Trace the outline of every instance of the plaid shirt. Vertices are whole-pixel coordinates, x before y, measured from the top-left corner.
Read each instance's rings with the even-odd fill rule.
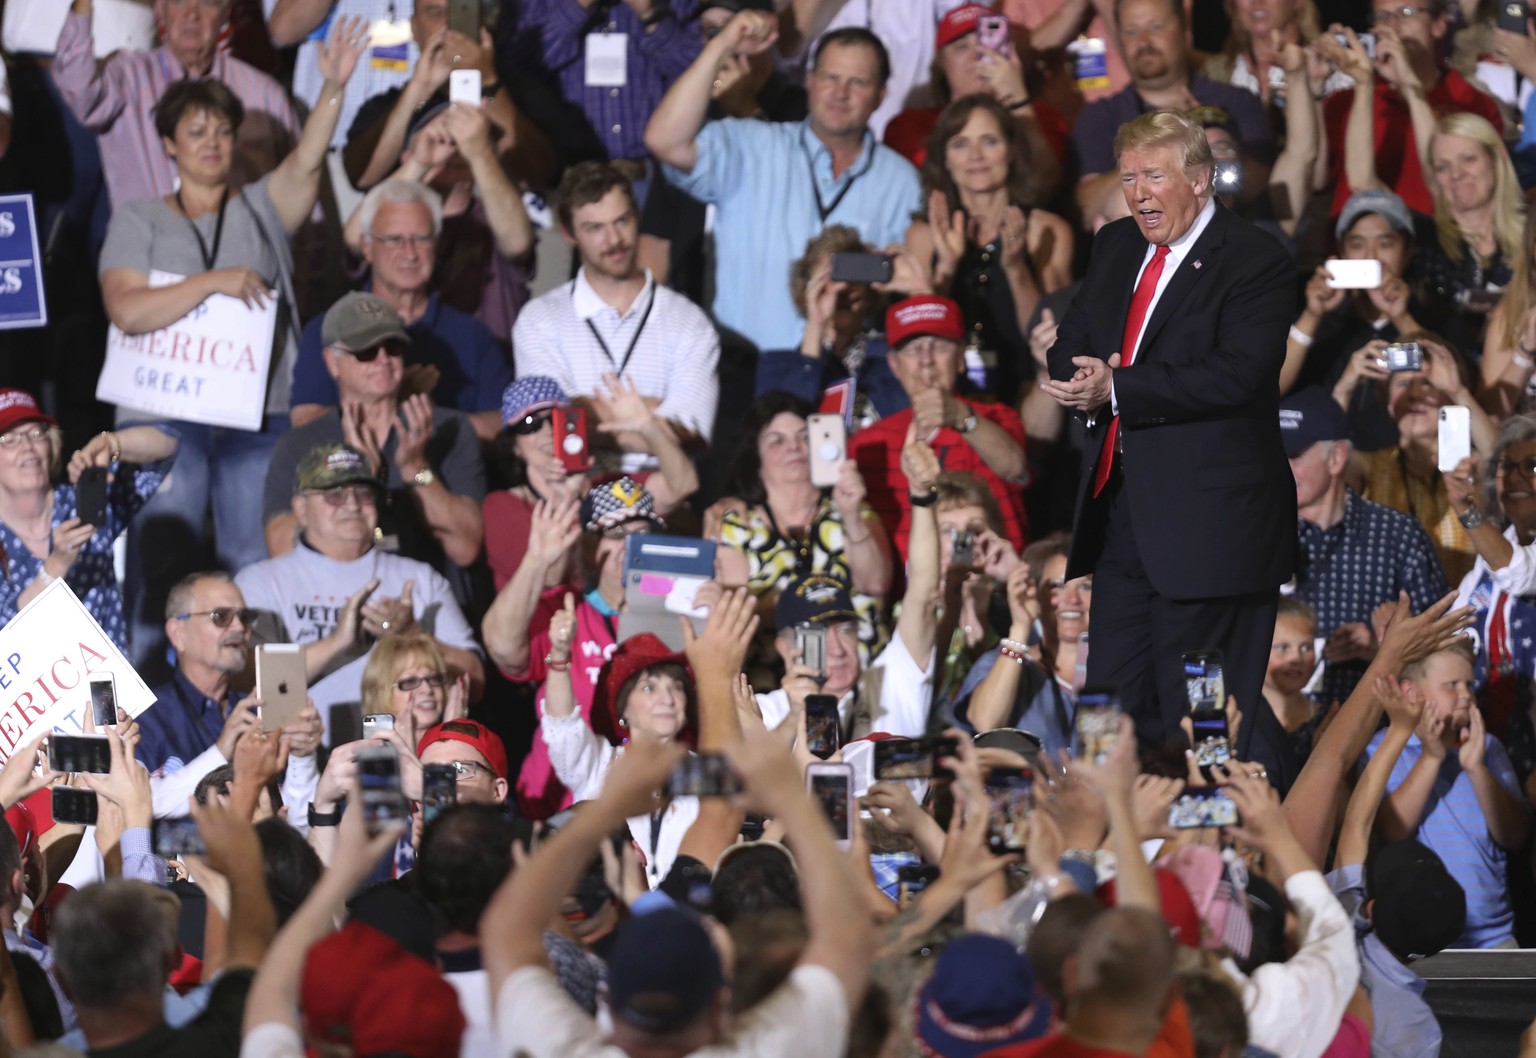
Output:
[[[109,194],[114,208],[121,202],[162,198],[175,190],[176,166],[166,155],[154,126],[153,109],[169,85],[189,75],[166,46],[149,52],[120,50],[98,66],[94,53],[90,15],[70,14],[65,20],[51,74],[77,120],[98,134]],[[252,182],[273,169],[298,141],[300,127],[285,91],[272,77],[221,51],[215,55],[207,77],[223,82],[241,101],[247,113],[238,134],[231,186]]]

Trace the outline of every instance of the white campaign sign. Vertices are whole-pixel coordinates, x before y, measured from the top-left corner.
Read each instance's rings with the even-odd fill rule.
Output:
[[[0,630],[0,765],[19,748],[48,730],[79,734],[91,708],[89,677],[110,671],[115,677],[118,706],[135,718],[154,703],[155,697],[128,660],[64,581],[53,581]]]
[[[142,335],[127,335],[114,326],[109,328],[106,357],[96,391],[96,399],[157,416],[249,430],[261,428],[277,312],[276,292],[271,292],[264,308],[252,309],[236,298],[214,293],[187,315],[167,327]],[[152,288],[181,281],[184,277],[153,270],[148,280]]]

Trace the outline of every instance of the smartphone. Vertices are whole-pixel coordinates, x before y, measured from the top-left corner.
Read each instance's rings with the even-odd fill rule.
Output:
[[[447,15],[448,29],[461,34],[473,42],[478,42],[480,38],[481,20],[480,0],[449,0]],[[478,71],[464,71],[475,72],[478,76]]]
[[[1182,654],[1182,662],[1185,679],[1188,705],[1190,713],[1225,713],[1225,695],[1222,654],[1219,650],[1208,649]]]
[[[94,725],[98,732],[118,725],[118,716],[115,677],[111,672],[91,676],[89,681]]]
[[[1325,261],[1326,282],[1329,289],[1376,289],[1382,285],[1382,268],[1380,260],[1370,259],[1345,259],[1336,258]]]
[[[1438,469],[1443,473],[1452,472],[1460,461],[1471,455],[1472,447],[1470,432],[1470,410],[1464,406],[1445,406],[1439,409],[1438,434]]]
[[[1011,43],[1009,21],[1006,17],[999,15],[984,15],[977,20],[977,42],[980,48],[1002,58],[1007,58],[1011,53]]]
[[[889,282],[893,275],[893,258],[889,254],[865,252],[835,252],[830,255],[831,281],[864,284]]]
[[[187,855],[206,855],[206,846],[196,822],[189,816],[154,819],[152,826],[152,847],[155,854],[163,859],[178,860]]]
[[[1422,348],[1417,342],[1387,344],[1382,351],[1382,360],[1390,373],[1421,371],[1423,367],[1423,355]]]
[[[56,785],[51,788],[52,805],[51,810],[54,821],[58,823],[85,825],[95,825],[98,817],[98,799],[96,793],[92,791],[79,789],[65,785]]]
[[[400,788],[398,754],[393,744],[371,743],[358,748],[354,755],[360,782],[364,820],[370,831],[375,833],[386,823],[409,819],[410,807]]]
[[[897,738],[880,740],[874,743],[875,778],[882,780],[929,779],[953,779],[953,772],[938,763],[940,758],[957,756],[958,744],[954,738],[943,736],[929,736],[915,739]]]
[[[809,470],[811,483],[820,488],[830,488],[837,484],[842,464],[846,458],[846,425],[841,414],[817,414],[808,415],[807,421],[809,440]]]
[[[824,625],[800,625],[795,628],[796,644],[796,651],[800,659],[800,663],[818,674],[818,678],[824,682],[826,674],[826,642],[827,630]]]
[[[107,735],[78,735],[54,734],[48,737],[48,759],[50,770],[65,773],[109,774],[111,755]]]
[[[807,695],[805,700],[807,749],[812,755],[823,760],[830,758],[841,746],[840,718],[837,697],[826,694]]]
[[[824,813],[831,824],[839,849],[845,850],[850,847],[852,839],[852,765],[843,763],[815,762],[808,765],[806,771],[806,784],[808,790],[821,806]]]
[[[366,714],[362,717],[362,739],[371,740],[380,732],[384,730],[392,730],[395,726],[395,718],[392,714],[382,713]]]
[[[1493,311],[1502,300],[1503,290],[1483,288],[1461,288],[1456,292],[1455,301],[1458,306],[1466,310],[1485,314]]]
[[[1356,38],[1367,54],[1372,59],[1376,58],[1376,46],[1375,34],[1368,32],[1356,33]],[[1342,47],[1348,48],[1349,44],[1347,35],[1342,33],[1336,33],[1333,39]]]
[[[1026,820],[1032,805],[1033,773],[1027,769],[994,769],[988,774],[985,784],[989,799],[988,843],[991,850],[997,854],[1023,851],[1026,846]]]
[[[452,764],[423,764],[423,795],[421,800],[423,824],[430,824],[442,810],[457,803],[456,787],[457,773]]]
[[[1168,825],[1174,829],[1191,829],[1221,826],[1233,826],[1238,824],[1239,818],[1236,806],[1222,785],[1201,787],[1189,787],[1169,808]]]
[[[341,703],[328,708],[329,723],[326,728],[331,746],[338,746],[362,740],[362,735],[360,704],[356,703]]]
[[[1498,7],[1496,18],[1496,27],[1522,36],[1528,35],[1528,26],[1529,10],[1525,0],[1503,0]]]
[[[262,730],[269,732],[278,731],[296,720],[298,715],[307,705],[307,677],[301,645],[296,644],[262,644],[255,649],[255,668],[256,692],[262,700],[261,715]]]
[[[458,69],[451,71],[449,78],[449,99],[451,103],[464,103],[477,108],[481,105],[482,97],[481,93],[482,87],[481,72],[477,69]]]
[[[585,409],[575,406],[562,406],[552,409],[552,419],[556,456],[569,474],[586,471],[591,464],[586,413]]]
[[[1103,762],[1118,740],[1120,719],[1122,710],[1118,693],[1111,691],[1085,688],[1079,694],[1074,723],[1081,755],[1097,764]]]
[[[1231,760],[1230,737],[1226,716],[1224,712],[1196,712],[1191,715],[1192,743],[1196,763],[1207,778],[1211,776],[1211,766],[1227,764]]]
[[[99,529],[105,525],[108,494],[107,467],[91,466],[82,470],[76,485],[76,513],[82,523],[91,525]]]
[[[950,568],[969,569],[974,565],[975,553],[975,535],[972,531],[956,529],[952,534],[952,543],[951,556],[949,564]]]
[[[897,873],[898,903],[900,907],[906,907],[939,877],[939,867],[927,864],[910,864],[898,868]]]
[[[1216,193],[1224,195],[1234,195],[1240,193],[1242,186],[1242,163],[1240,159],[1223,159],[1215,161],[1213,169],[1213,183]]]
[[[733,796],[741,792],[741,782],[727,760],[720,754],[701,753],[691,754],[680,761],[674,769],[669,780],[668,788],[670,796],[722,797]]]

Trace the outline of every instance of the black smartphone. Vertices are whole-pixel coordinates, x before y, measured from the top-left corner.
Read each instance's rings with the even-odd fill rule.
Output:
[[[152,826],[152,847],[155,854],[166,860],[178,860],[187,855],[205,855],[207,850],[202,836],[195,821],[190,817],[155,819]]]
[[[456,785],[457,773],[452,764],[423,764],[423,794],[421,802],[424,825],[431,823],[442,810],[457,803]]]
[[[866,252],[833,252],[830,262],[831,269],[830,278],[835,282],[863,284],[889,282],[893,275],[893,258],[889,254]]]
[[[82,523],[91,525],[99,529],[105,525],[108,496],[107,468],[98,466],[90,466],[82,470],[76,485],[76,513]]]
[[[333,705],[328,709],[329,719],[328,729],[329,743],[333,748],[363,739],[360,704],[354,702]]]
[[[1188,705],[1190,713],[1205,712],[1223,712],[1225,708],[1225,695],[1222,652],[1214,648],[1182,654],[1181,658],[1185,679]]]
[[[668,788],[671,796],[721,797],[732,796],[742,791],[741,782],[727,760],[720,754],[700,753],[684,757],[677,765],[671,775]]]
[[[111,754],[106,735],[75,735],[55,734],[48,737],[48,763],[52,770],[64,773],[108,774],[110,770]]]
[[[988,773],[985,784],[989,799],[988,843],[991,850],[998,854],[1022,851],[1026,848],[1026,820],[1032,806],[1033,774],[1029,769],[1009,769],[997,768]]]
[[[905,907],[931,885],[939,876],[939,867],[927,864],[915,864],[900,867],[897,871],[898,903],[900,907]]]
[[[398,755],[394,745],[375,742],[360,747],[355,754],[361,789],[364,819],[371,833],[375,832],[387,823],[409,819],[409,805],[400,788]]]
[[[67,824],[95,825],[98,817],[98,795],[92,791],[79,789],[65,785],[51,786],[52,816],[56,822]]]
[[[1525,0],[1502,0],[1497,10],[1496,21],[1497,28],[1524,36],[1528,33],[1529,10]]]
[[[957,756],[958,744],[955,738],[943,736],[928,736],[916,739],[892,738],[875,742],[874,757],[876,778],[882,780],[932,779],[948,780],[953,778],[953,772],[938,763],[940,758]]]
[[[1122,710],[1118,692],[1085,687],[1079,694],[1075,717],[1075,727],[1081,756],[1101,764],[1117,741]]]
[[[1227,764],[1230,759],[1230,734],[1225,713],[1204,711],[1191,714],[1192,742],[1196,763],[1207,778],[1211,775],[1211,766]]]
[[[1239,815],[1235,804],[1222,786],[1207,786],[1203,787],[1189,787],[1169,808],[1168,825],[1175,829],[1190,829],[1236,825],[1239,821]]]
[[[811,754],[823,760],[830,758],[841,746],[840,720],[837,697],[825,694],[812,694],[805,697],[807,748]]]
[[[91,676],[89,681],[94,725],[98,731],[118,725],[118,716],[115,677],[111,672]]]

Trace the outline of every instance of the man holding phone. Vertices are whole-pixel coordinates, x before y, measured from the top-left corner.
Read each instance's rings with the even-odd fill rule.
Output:
[[[1210,647],[1223,652],[1228,690],[1246,710],[1235,756],[1264,764],[1279,785],[1294,778],[1281,767],[1284,732],[1260,696],[1274,628],[1278,587],[1294,573],[1296,496],[1279,429],[1278,380],[1294,295],[1295,272],[1283,247],[1212,200],[1212,154],[1203,127],[1182,114],[1160,110],[1123,125],[1116,137],[1122,188],[1133,217],[1102,227],[1082,290],[1060,325],[1043,389],[1088,425],[1067,578],[1094,574],[1088,682],[1118,687],[1142,743],[1154,746],[1185,739],[1177,725],[1188,709],[1181,655]]]

